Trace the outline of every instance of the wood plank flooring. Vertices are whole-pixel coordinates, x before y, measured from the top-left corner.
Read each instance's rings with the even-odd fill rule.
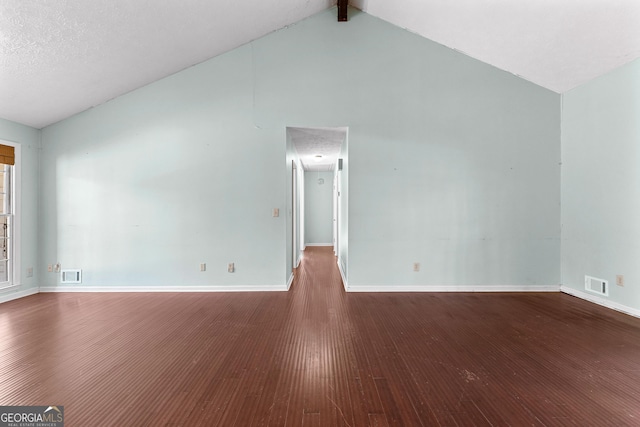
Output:
[[[345,294],[330,248],[308,248],[290,293],[186,293],[40,294],[0,305],[0,405],[65,405],[66,426],[559,426],[640,426],[640,320],[558,293],[502,294],[439,293],[419,294]]]

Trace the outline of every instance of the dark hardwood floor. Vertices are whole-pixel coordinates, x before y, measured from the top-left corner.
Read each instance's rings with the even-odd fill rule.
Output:
[[[308,248],[290,293],[149,293],[40,294],[0,305],[0,405],[65,405],[66,426],[388,426],[508,426],[609,426],[640,425],[640,320],[558,293],[484,294],[457,293],[409,294],[346,294],[329,248]]]

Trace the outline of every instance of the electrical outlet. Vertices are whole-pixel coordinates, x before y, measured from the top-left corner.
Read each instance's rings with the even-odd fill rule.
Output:
[[[619,286],[624,286],[624,276],[622,275],[616,275],[616,285]]]
[[[48,272],[53,272],[53,266],[52,264],[48,264],[47,269]]]
[[[272,212],[272,217],[279,217],[279,210],[278,208],[274,208]]]
[[[200,266],[200,271],[202,272],[206,271],[206,263],[201,263]]]
[[[234,263],[229,263],[228,266],[228,272],[230,273],[234,273],[235,269]]]
[[[60,263],[56,263],[54,266],[54,272],[59,273],[61,270],[61,265]]]
[[[33,267],[28,267],[26,271],[26,277],[31,278],[29,277],[33,277]]]
[[[419,272],[420,270],[420,264],[421,263],[417,262],[413,264],[413,271],[415,272]]]

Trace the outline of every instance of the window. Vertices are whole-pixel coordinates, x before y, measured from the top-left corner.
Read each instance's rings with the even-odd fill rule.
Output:
[[[14,147],[0,145],[0,289],[12,286],[14,285],[13,276],[14,223],[13,191],[14,157]]]

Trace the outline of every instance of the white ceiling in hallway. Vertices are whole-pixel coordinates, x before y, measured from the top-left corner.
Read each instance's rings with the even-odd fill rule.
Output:
[[[0,0],[0,117],[39,128],[43,127],[232,49],[333,6],[336,0],[245,0],[241,2],[221,0]],[[368,13],[560,93],[607,72],[640,56],[640,0],[351,0],[351,4]]]
[[[287,130],[303,165],[304,171],[314,171],[321,172],[334,170],[341,150],[342,144],[346,140],[347,127],[331,128],[307,128],[289,127]]]

